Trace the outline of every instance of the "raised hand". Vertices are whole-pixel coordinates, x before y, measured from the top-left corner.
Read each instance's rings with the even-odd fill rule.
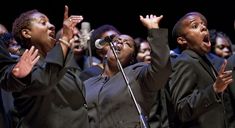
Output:
[[[215,92],[219,93],[224,91],[231,82],[232,84],[233,79],[232,78],[232,72],[231,70],[225,71],[225,68],[227,64],[227,60],[225,60],[223,64],[224,65],[222,65],[216,80],[213,86]]]
[[[14,67],[12,71],[12,74],[17,78],[22,78],[28,75],[31,71],[33,67],[38,61],[40,57],[38,54],[38,50],[36,48],[36,51],[33,45],[30,49],[31,50],[26,49],[22,56],[20,58],[18,62]]]
[[[148,28],[149,29],[155,28],[159,28],[159,24],[161,20],[163,17],[163,15],[162,15],[158,17],[155,15],[151,15],[153,14],[149,15],[146,15],[145,19],[141,14],[140,16],[140,20],[144,26]]]
[[[69,47],[71,47],[71,41],[70,41],[73,37],[73,30],[79,22],[80,23],[83,19],[83,17],[81,16],[75,15],[71,15],[69,18],[68,14],[68,10],[69,10],[67,5],[65,5],[64,18],[62,32],[61,38],[59,40],[61,43],[62,49],[64,56],[65,57],[67,53]]]
[[[69,18],[68,14],[68,10],[69,10],[67,5],[65,5],[64,18],[62,34],[62,39],[65,40],[69,42],[69,41],[73,36],[73,30],[75,26],[83,20],[83,17],[79,15],[71,15]]]

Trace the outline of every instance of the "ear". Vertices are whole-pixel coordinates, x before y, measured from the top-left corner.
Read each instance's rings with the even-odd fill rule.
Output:
[[[177,39],[177,43],[181,45],[186,45],[187,43],[187,42],[184,37],[178,37]]]
[[[28,29],[23,29],[21,32],[21,33],[23,36],[24,37],[27,39],[30,39],[31,37],[31,31]]]

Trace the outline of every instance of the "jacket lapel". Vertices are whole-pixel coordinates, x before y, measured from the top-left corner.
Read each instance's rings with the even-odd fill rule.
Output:
[[[198,54],[193,51],[189,50],[185,50],[186,53],[193,58],[198,60],[199,62],[202,66],[210,75],[213,79],[214,80],[216,80],[216,75],[218,74],[210,62],[205,55],[203,58],[203,56],[199,56]]]

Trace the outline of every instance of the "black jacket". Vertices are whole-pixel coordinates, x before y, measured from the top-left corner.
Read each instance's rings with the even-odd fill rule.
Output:
[[[209,60],[208,56],[200,56],[193,51],[189,50],[184,50],[180,56],[176,58],[173,67],[173,72],[170,78],[170,82],[169,83],[171,96],[172,100],[177,116],[180,121],[177,127],[188,128],[226,128],[226,118],[224,112],[225,108],[223,100],[222,95],[215,93],[212,86],[216,80],[217,72],[216,70]]]
[[[85,81],[86,93],[86,99],[88,104],[89,118],[90,124],[92,128],[133,128],[140,127],[140,117],[138,113],[135,105],[130,95],[126,84],[120,71],[112,77],[103,77],[100,75],[91,78]],[[164,87],[171,72],[170,57],[170,53],[169,49],[168,44],[167,30],[163,29],[153,29],[149,31],[149,38],[150,45],[152,49],[151,55],[152,59],[151,64],[138,63],[124,68],[124,71],[127,76],[136,99],[142,110],[146,117],[149,113],[154,101],[156,93],[160,88]]]
[[[15,90],[13,87],[14,104],[19,117],[19,127],[24,128],[79,128],[77,127],[85,128],[89,127],[88,120],[86,105],[85,103],[83,85],[81,81],[78,76],[80,70],[74,60],[73,53],[70,51],[65,59],[64,59],[60,45],[56,45],[48,54],[45,59],[40,59],[38,63],[34,67],[30,76],[26,79],[26,83],[24,88]]]

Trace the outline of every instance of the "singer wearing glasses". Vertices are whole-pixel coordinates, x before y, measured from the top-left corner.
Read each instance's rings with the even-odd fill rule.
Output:
[[[171,72],[170,59],[168,41],[168,33],[166,29],[159,29],[159,23],[163,16],[158,17],[154,15],[146,16],[146,18],[140,15],[140,20],[148,30],[149,34],[148,38],[153,51],[151,53],[152,60],[150,64],[140,63],[135,64],[135,60],[137,51],[135,42],[131,36],[122,34],[115,37],[113,41],[115,45],[115,51],[127,77],[128,81],[138,105],[140,108],[142,113],[147,116],[154,102],[154,98],[157,91],[165,85],[169,76]],[[85,81],[86,99],[88,106],[88,114],[91,128],[108,128],[115,127],[120,128],[141,127],[142,123],[140,119],[139,111],[137,111],[137,108],[130,94],[126,83],[118,67],[113,51],[110,48],[107,53],[107,59],[104,65],[103,72],[99,75],[91,78]]]

